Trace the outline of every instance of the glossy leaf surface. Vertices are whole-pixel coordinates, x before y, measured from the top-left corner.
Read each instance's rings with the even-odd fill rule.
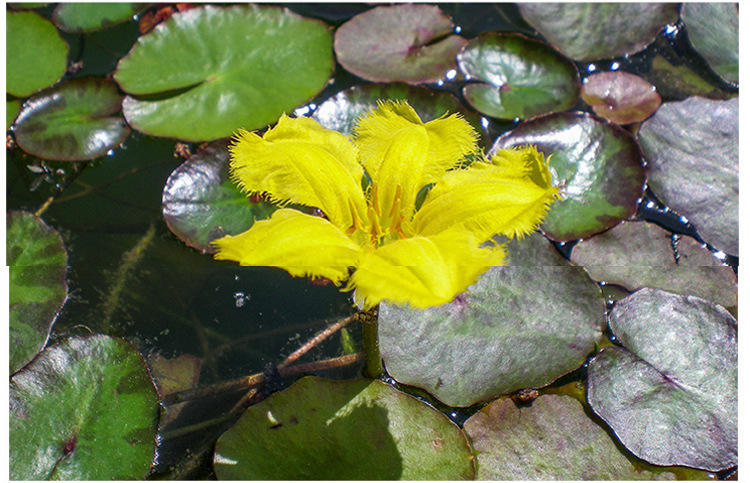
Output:
[[[28,100],[17,117],[15,125],[15,135],[18,146],[26,152],[44,159],[68,161],[79,161],[90,160],[103,156],[110,150],[120,145],[130,133],[130,129],[122,117],[116,115],[120,110],[122,98],[115,84],[107,80],[89,78],[69,81],[42,92]]]
[[[450,303],[422,310],[411,309],[383,303],[379,313],[379,330],[381,353],[389,374],[399,382],[423,388],[449,406],[466,406],[523,388],[541,387],[581,365],[602,333],[604,326],[604,301],[596,284],[591,281],[582,269],[571,266],[560,257],[543,237],[536,235],[509,244],[511,266],[494,267],[479,277],[478,281]]]
[[[661,201],[678,213],[686,217],[696,228],[703,239],[712,246],[729,254],[737,255],[739,250],[739,102],[737,98],[724,101],[692,97],[682,101],[663,104],[652,118],[643,123],[638,133],[638,138],[649,167],[648,180],[649,186]]]
[[[209,242],[227,235],[236,235],[249,229],[256,220],[268,218],[275,209],[273,205],[260,200],[253,202],[230,180],[228,167],[229,157],[228,147],[230,140],[220,140],[206,146],[175,169],[166,181],[162,198],[162,211],[166,222],[171,231],[187,244],[199,250],[213,253],[215,249]]]
[[[585,80],[581,94],[582,99],[591,106],[596,114],[616,124],[629,124],[643,121],[653,114],[658,108],[661,103],[661,99],[654,86],[638,76],[624,72],[605,72],[589,76]]]
[[[10,479],[40,480],[47,479],[70,480],[115,480],[144,479],[153,459],[159,408],[157,396],[144,363],[135,348],[124,340],[99,335],[81,338],[72,338],[47,349],[22,371],[14,375],[10,381]]]
[[[26,97],[40,90],[53,84],[60,79],[65,72],[67,66],[68,46],[51,22],[35,12],[25,11],[21,12],[7,12],[6,20],[6,92],[18,97]]]
[[[114,77],[123,90],[129,94],[122,105],[125,117],[134,128],[147,134],[196,141],[212,140],[230,136],[239,128],[253,130],[275,122],[282,113],[289,112],[315,95],[325,86],[333,70],[330,27],[318,21],[304,18],[275,6],[242,5],[230,7],[203,6],[175,14],[148,34],[144,35],[120,62]]]
[[[362,78],[376,82],[403,82],[414,84],[440,81],[451,70],[456,68],[455,56],[468,41],[457,35],[451,35],[454,30],[454,23],[436,6],[419,4],[409,5],[400,5],[377,7],[356,16],[341,26],[336,32],[334,44],[337,59],[346,70]]]
[[[145,5],[136,3],[127,3],[104,2],[100,3],[61,3],[55,9],[52,15],[53,22],[64,32],[73,33],[93,32],[131,19],[135,13],[142,9]]]
[[[543,395],[534,401],[531,407],[517,407],[510,398],[498,399],[467,420],[464,427],[477,454],[478,480],[548,481],[553,480],[622,480],[651,479],[654,475],[648,472],[638,472],[619,450],[606,432],[586,415],[580,403],[569,396]]]
[[[459,68],[469,78],[480,82],[467,84],[463,89],[463,95],[472,106],[485,115],[503,119],[524,119],[551,112],[563,111],[572,107],[577,101],[580,89],[580,79],[577,68],[572,62],[544,43],[515,34],[486,34],[469,42],[459,54],[457,59]]]
[[[40,218],[25,212],[11,212],[7,214],[6,239],[6,262],[9,267],[9,301],[10,305],[9,322],[10,373],[12,374],[28,363],[46,344],[51,326],[67,295],[66,273],[67,269],[67,259],[62,239],[56,231],[46,225]]]
[[[589,61],[621,56],[638,52],[651,43],[662,28],[677,21],[679,5],[672,3],[522,3],[518,6],[524,19],[565,55],[577,61]]]
[[[571,261],[584,267],[592,279],[620,285],[632,291],[647,287],[658,288],[679,294],[699,296],[728,307],[737,305],[737,279],[731,267],[725,266],[691,237],[682,237],[677,244],[679,263],[675,261],[670,233],[653,223],[627,221],[607,231],[576,244],[571,253]]]
[[[249,408],[236,424],[219,438],[214,457],[214,468],[219,479],[346,480],[410,479],[423,480],[454,480],[473,479],[475,475],[473,456],[467,439],[463,432],[440,412],[380,381],[366,380],[332,381],[306,376],[290,387]]]
[[[615,432],[622,443],[638,457],[657,465],[683,465],[714,471],[737,465],[737,386],[738,382],[737,349],[737,321],[723,308],[698,297],[677,295],[654,289],[643,289],[618,302],[610,315],[610,329],[623,347],[607,347],[590,363],[588,371],[588,400],[592,408]]]
[[[562,186],[563,197],[553,204],[541,228],[547,236],[558,241],[573,240],[601,232],[634,214],[643,191],[645,176],[639,149],[631,134],[620,127],[584,113],[555,113],[524,122],[498,139],[492,150],[528,145],[533,145],[546,156],[551,156],[549,163],[553,184]]]
[[[689,37],[690,42],[716,73],[726,80],[736,84],[739,80],[739,5],[734,3],[699,3],[687,2],[682,5],[681,16],[685,24]]]

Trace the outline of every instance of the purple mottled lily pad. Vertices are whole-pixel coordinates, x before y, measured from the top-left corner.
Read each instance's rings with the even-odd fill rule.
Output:
[[[738,364],[737,321],[722,307],[697,297],[678,295],[655,289],[642,289],[617,303],[610,315],[610,328],[622,347],[605,347],[588,367],[588,400],[592,408],[614,431],[621,442],[636,456],[656,465],[681,465],[715,471],[737,466],[738,418]]]
[[[629,124],[643,121],[653,114],[658,108],[661,103],[661,98],[653,85],[638,76],[624,72],[606,72],[589,76],[585,79],[581,95],[582,99],[591,106],[596,114],[616,124]]]
[[[439,81],[445,78],[448,72],[456,69],[455,57],[468,41],[457,35],[451,35],[454,30],[454,23],[436,6],[418,4],[376,7],[356,16],[341,26],[335,34],[334,47],[339,62],[348,71],[365,79],[376,82],[401,82],[416,84]]]

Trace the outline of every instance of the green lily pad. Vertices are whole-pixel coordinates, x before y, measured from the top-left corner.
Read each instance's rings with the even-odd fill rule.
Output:
[[[410,86],[399,82],[389,84],[368,84],[355,86],[340,92],[322,102],[311,116],[315,120],[325,127],[347,135],[351,134],[358,118],[368,110],[377,107],[377,102],[385,99],[396,100],[408,100],[423,122],[434,120],[447,113],[459,113],[470,123],[481,136],[480,142],[488,144],[489,140],[482,125],[482,119],[477,113],[462,106],[460,102],[450,93],[437,91],[421,86]]]
[[[122,480],[143,479],[149,471],[154,455],[156,430],[159,412],[158,399],[144,363],[135,348],[123,340],[98,335],[80,338],[72,338],[45,350],[30,364],[10,379],[10,478],[16,480],[39,480],[50,479],[73,480]]]
[[[18,97],[26,97],[57,82],[66,71],[69,46],[61,37],[58,31],[52,23],[37,13],[29,11],[15,12],[8,11],[6,17],[6,92]]]
[[[379,311],[379,333],[381,354],[390,375],[399,382],[424,389],[449,406],[467,406],[524,388],[538,388],[579,367],[593,350],[605,327],[605,303],[597,284],[590,280],[582,268],[569,266],[558,254],[549,253],[541,266],[531,258],[542,249],[541,242],[552,251],[547,240],[532,240],[528,256],[524,255],[526,240],[519,247],[509,248],[514,266],[493,267],[450,303],[421,310],[381,303]]]
[[[177,237],[190,246],[205,252],[213,253],[215,250],[211,242],[226,235],[236,235],[249,229],[256,220],[268,218],[277,207],[260,200],[253,202],[230,180],[228,167],[229,155],[228,148],[229,140],[224,139],[206,146],[175,169],[166,181],[162,197],[162,212],[168,227]]]
[[[623,347],[607,347],[590,363],[588,371],[588,400],[592,408],[615,432],[622,443],[638,457],[656,465],[681,465],[715,471],[737,466],[737,416],[738,368],[737,321],[722,307],[697,297],[677,295],[654,289],[643,289],[618,302],[610,315],[610,328]]]
[[[678,243],[679,264],[675,262],[670,233],[652,223],[627,221],[603,233],[576,244],[571,253],[571,261],[584,267],[593,279],[620,285],[632,291],[647,287],[657,288],[680,294],[698,296],[728,307],[737,305],[737,279],[731,267],[724,265],[692,238],[682,237]]]
[[[580,79],[576,65],[544,43],[516,34],[499,34],[491,33],[471,40],[457,56],[458,66],[466,76],[479,82],[466,85],[463,89],[463,94],[469,104],[482,113],[500,119],[524,119],[547,113],[567,110],[576,104],[580,90]]]
[[[549,165],[554,185],[562,185],[563,198],[553,204],[541,228],[548,237],[558,241],[567,241],[590,236],[603,231],[636,213],[638,202],[644,191],[645,175],[639,148],[631,134],[620,127],[585,113],[555,113],[524,122],[497,140],[492,150],[528,145],[533,145],[546,156],[551,156]]]
[[[663,104],[655,114],[641,125],[637,136],[648,164],[648,185],[660,200],[672,209],[689,220],[708,244],[729,254],[739,255],[739,100],[736,98],[724,101],[692,97],[682,101]]]
[[[377,7],[355,16],[340,27],[335,34],[334,47],[339,63],[348,71],[364,79],[376,82],[402,82],[413,84],[436,82],[446,79],[449,72],[456,69],[455,57],[467,41],[458,35],[452,35],[455,25],[437,6],[417,4]]]
[[[639,472],[618,449],[607,433],[586,415],[581,404],[570,396],[542,395],[534,401],[531,407],[517,407],[510,398],[499,399],[488,405],[465,422],[464,429],[468,435],[477,454],[477,479],[482,480],[548,481],[553,480],[618,480],[653,479],[655,475],[646,471]],[[674,479],[674,475],[668,473],[658,475],[658,479]]]
[[[9,301],[10,307],[9,318],[10,374],[14,373],[28,363],[46,344],[51,326],[67,295],[66,275],[67,269],[67,257],[61,236],[36,216],[23,212],[8,212],[7,217],[6,246],[6,262],[9,267]]]
[[[288,388],[249,408],[236,424],[218,439],[214,457],[214,469],[219,479],[242,480],[252,479],[269,480],[377,480],[381,479],[452,480],[473,479],[475,475],[474,458],[465,434],[443,414],[420,401],[380,381],[370,380],[331,381],[313,377],[305,377]]]
[[[42,159],[68,161],[80,161],[91,160],[105,155],[108,151],[117,147],[126,139],[131,131],[122,117],[116,115],[120,110],[122,98],[113,82],[101,79],[88,78],[69,81],[37,94],[25,103],[15,122],[15,137],[18,145],[21,149]]]
[[[695,49],[708,63],[715,72],[727,81],[737,84],[739,79],[739,5],[734,3],[697,3],[687,2],[682,5],[681,15],[686,27],[690,42]]]
[[[658,108],[661,103],[661,98],[653,85],[638,76],[624,72],[604,72],[589,76],[585,80],[581,94],[582,99],[591,106],[596,114],[616,124],[630,124],[643,121],[653,114]]]
[[[242,5],[230,7],[202,6],[175,14],[151,32],[141,37],[131,50],[120,62],[113,77],[128,95],[123,104],[124,115],[133,128],[151,135],[198,141],[212,140],[231,136],[239,128],[258,129],[276,121],[282,113],[291,111],[317,94],[327,84],[334,67],[331,34],[328,26],[319,21],[301,17],[288,10],[273,6]]]
[[[16,100],[6,100],[6,130],[10,128],[18,114],[20,110],[21,104],[19,100],[15,99]]]
[[[679,5],[674,3],[519,3],[519,9],[525,20],[565,55],[577,61],[590,61],[622,56],[639,52],[651,43],[664,26],[677,22]]]
[[[70,33],[77,33],[92,32],[121,23],[133,18],[134,14],[141,10],[146,5],[135,3],[61,3],[55,9],[52,15],[52,20],[62,31]]]

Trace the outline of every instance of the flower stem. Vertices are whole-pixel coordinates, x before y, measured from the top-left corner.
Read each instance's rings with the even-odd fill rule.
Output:
[[[378,327],[377,306],[369,311],[362,314],[361,318],[363,329],[363,345],[365,356],[365,364],[364,373],[366,377],[376,379],[381,377],[383,373],[382,363],[380,354],[378,334]]]

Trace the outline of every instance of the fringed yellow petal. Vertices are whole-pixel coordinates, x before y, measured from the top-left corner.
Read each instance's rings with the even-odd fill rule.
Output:
[[[349,276],[349,267],[357,266],[361,257],[361,249],[337,227],[323,218],[304,214],[292,209],[280,209],[275,212],[270,219],[256,222],[247,232],[234,236],[227,236],[212,242],[218,250],[214,257],[218,260],[234,260],[242,265],[257,266],[270,266],[282,268],[294,276],[306,276],[327,278],[338,284]]]
[[[448,172],[429,192],[422,206],[415,216],[411,228],[420,235],[431,235],[454,229],[469,230],[482,240],[486,240],[496,234],[502,234],[509,237],[522,236],[531,232],[540,224],[559,192],[558,188],[551,186],[549,178],[522,167],[500,167],[487,163],[476,163],[469,168]],[[523,169],[526,175],[519,174]]]
[[[457,295],[462,292],[490,267],[505,264],[505,252],[500,246],[480,248],[476,238],[465,232],[452,232],[430,237],[417,237],[400,240],[365,253],[347,288],[356,287],[355,298],[367,308],[373,307],[382,301],[398,304],[409,304],[414,307],[423,308],[449,302]]]
[[[498,150],[492,157],[490,162],[500,170],[508,177],[529,178],[540,186],[551,186],[551,174],[549,170],[548,161],[544,159],[543,155],[537,151],[535,147],[529,145],[515,148]]]
[[[429,163],[422,172],[419,182],[422,186],[433,182],[447,170],[453,168],[462,161],[465,156],[476,153],[478,149],[477,143],[478,134],[470,124],[457,114],[442,117],[423,124],[415,110],[405,102],[388,101],[380,103],[376,109],[360,119],[355,129],[356,142],[360,150],[362,162],[370,175],[375,178],[386,155],[394,139],[404,131],[420,126],[426,130],[428,138],[426,149]]]
[[[263,138],[253,133],[241,131],[230,148],[232,177],[248,193],[266,192],[271,195],[272,200],[281,204],[296,203],[321,209],[332,222],[343,229],[349,229],[354,223],[353,208],[362,220],[366,215],[366,202],[361,186],[363,170],[357,159],[356,148],[344,135],[324,128],[310,118],[289,118],[283,115],[276,126],[265,134]]]

